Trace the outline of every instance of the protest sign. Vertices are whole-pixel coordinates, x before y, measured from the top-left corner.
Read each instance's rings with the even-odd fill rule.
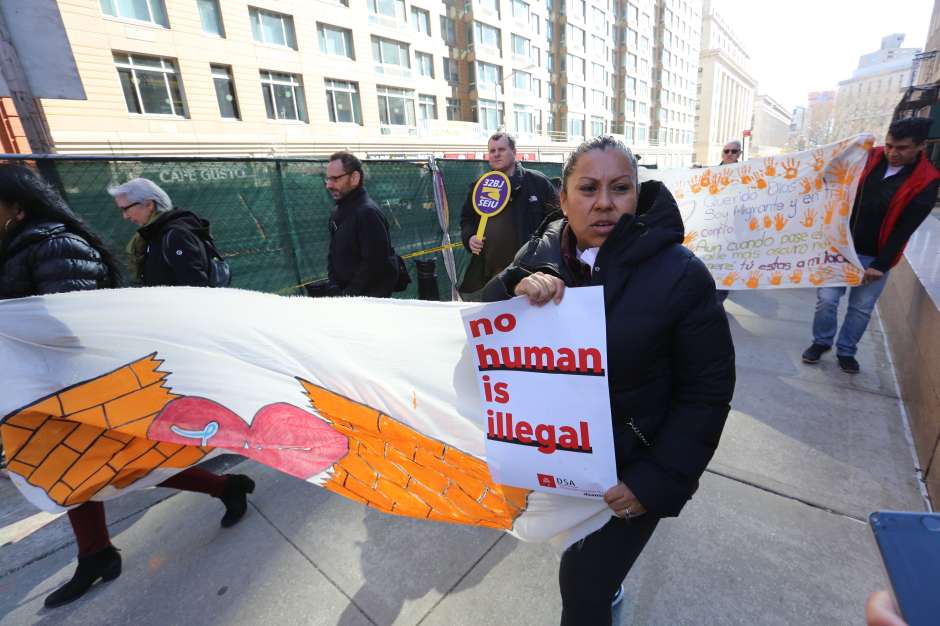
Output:
[[[854,250],[849,221],[859,177],[874,139],[870,134],[861,134],[846,140],[800,152],[705,168],[658,171],[641,170],[641,180],[661,180],[676,198],[685,226],[685,245],[707,264],[719,288],[725,290],[858,285],[864,272]]]
[[[536,307],[523,298],[466,309],[462,314],[476,372],[487,426],[486,457],[492,476],[497,483],[541,491],[596,498],[617,483],[607,379],[606,332],[604,321],[603,290],[600,286],[566,290],[562,304]]]
[[[472,204],[475,211],[480,217],[480,222],[476,234],[477,239],[483,239],[488,219],[497,215],[505,208],[509,201],[511,193],[510,181],[506,174],[495,170],[485,173],[475,184],[472,194]]]

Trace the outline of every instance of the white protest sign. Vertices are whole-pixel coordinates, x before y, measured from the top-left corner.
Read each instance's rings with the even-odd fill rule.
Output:
[[[478,380],[487,427],[486,456],[490,472],[497,483],[572,496],[599,497],[617,482],[607,376],[606,333],[602,287],[567,289],[562,303],[535,307],[523,297],[461,311]]]
[[[641,180],[659,180],[669,188],[678,203],[685,227],[685,245],[707,265],[719,289],[729,290],[858,285],[864,272],[851,241],[850,217],[859,179],[874,139],[870,134],[861,134],[842,141],[800,152],[701,169],[641,170]]]

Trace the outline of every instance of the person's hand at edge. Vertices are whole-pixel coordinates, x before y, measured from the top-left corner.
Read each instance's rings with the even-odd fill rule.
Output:
[[[604,500],[617,517],[635,517],[646,513],[646,509],[631,490],[620,480],[618,484],[608,490],[604,495]]]
[[[560,278],[547,274],[536,272],[522,279],[515,287],[514,294],[518,296],[526,296],[532,305],[541,306],[551,301],[560,304],[563,298],[565,287],[564,283]]]
[[[867,626],[907,626],[907,624],[901,616],[899,610],[889,592],[885,590],[880,590],[869,595],[866,604],[866,622]]]

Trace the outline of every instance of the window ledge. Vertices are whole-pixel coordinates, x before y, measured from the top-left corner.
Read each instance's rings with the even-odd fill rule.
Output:
[[[167,31],[171,28],[168,26],[164,26],[160,24],[143,20],[138,20],[134,18],[128,18],[113,16],[106,14],[102,14],[103,19],[114,22],[127,25],[131,25],[150,28]]]
[[[128,112],[128,115],[135,119],[144,119],[164,121],[186,121],[190,119],[189,117],[171,114],[140,113]]]

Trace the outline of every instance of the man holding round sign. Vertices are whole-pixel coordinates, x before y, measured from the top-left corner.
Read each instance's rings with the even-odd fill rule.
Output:
[[[461,213],[461,234],[465,249],[473,255],[459,289],[465,299],[474,299],[473,294],[481,289],[493,277],[510,264],[516,253],[537,229],[545,217],[557,211],[559,204],[558,193],[548,178],[539,172],[523,168],[516,160],[515,140],[510,134],[496,133],[488,140],[488,160],[491,170],[479,178],[470,189]]]

